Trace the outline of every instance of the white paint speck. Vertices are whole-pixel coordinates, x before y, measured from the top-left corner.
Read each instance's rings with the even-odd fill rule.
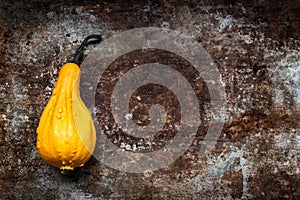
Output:
[[[131,113],[127,113],[125,116],[125,119],[128,120],[132,119],[132,115],[133,116]]]

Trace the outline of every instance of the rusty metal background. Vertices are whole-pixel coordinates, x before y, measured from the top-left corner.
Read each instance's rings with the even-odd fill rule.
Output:
[[[300,131],[299,126],[300,86],[300,0],[280,1],[240,1],[230,0],[198,1],[102,1],[64,1],[32,0],[14,1],[2,0],[0,6],[0,199],[207,199],[300,199]],[[76,170],[72,175],[66,176],[59,174],[59,170],[48,165],[40,159],[35,147],[36,137],[35,131],[42,111],[49,98],[60,68],[72,55],[84,37],[92,33],[100,33],[105,38],[129,29],[148,26],[165,27],[189,34],[208,52],[217,65],[226,88],[228,115],[224,116],[225,126],[214,151],[204,158],[198,158],[197,153],[207,127],[203,123],[190,149],[174,163],[164,169],[145,174],[133,174],[121,172],[111,169],[93,158],[82,168]],[[208,106],[209,98],[203,82],[194,82],[202,99],[204,109]],[[145,105],[139,105],[135,117],[147,123],[143,109]],[[122,142],[116,134],[109,137],[120,147]],[[153,98],[141,92],[146,98],[146,108]],[[167,132],[158,136],[169,140]],[[211,116],[207,113],[203,118],[204,122]],[[163,105],[176,105],[176,103],[163,102]],[[132,64],[124,62],[124,70]],[[160,95],[156,93],[156,98],[161,99]],[[193,74],[192,69],[186,73]],[[110,82],[109,75],[105,81]]]

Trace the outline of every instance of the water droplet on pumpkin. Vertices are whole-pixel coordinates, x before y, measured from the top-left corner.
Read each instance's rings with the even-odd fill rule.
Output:
[[[63,112],[63,109],[61,108],[59,108],[58,112],[61,113]]]
[[[65,161],[62,161],[62,165],[65,165],[66,164]]]
[[[39,148],[40,150],[40,143],[41,142],[37,141],[37,146],[36,144],[38,150]]]
[[[57,93],[57,91],[54,87],[52,94],[54,97]]]
[[[56,116],[57,119],[61,119],[62,116],[58,113]]]
[[[70,165],[73,161],[71,160],[69,160]]]

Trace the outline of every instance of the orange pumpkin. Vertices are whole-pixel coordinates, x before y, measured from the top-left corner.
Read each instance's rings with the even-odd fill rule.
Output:
[[[42,159],[53,166],[60,168],[61,173],[67,173],[75,169],[74,168],[83,166],[91,157],[95,147],[96,141],[96,133],[92,118],[89,111],[83,102],[80,97],[79,85],[80,81],[80,69],[78,65],[70,62],[65,64],[61,69],[59,73],[58,79],[52,92],[50,99],[43,112],[37,129],[37,141],[36,146]]]

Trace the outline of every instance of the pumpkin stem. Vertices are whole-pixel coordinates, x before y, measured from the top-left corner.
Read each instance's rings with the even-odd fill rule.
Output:
[[[74,63],[78,65],[79,65],[80,59],[82,55],[84,48],[85,47],[91,44],[95,44],[98,43],[102,41],[102,39],[101,35],[90,35],[86,37],[80,46],[77,50],[72,61]]]

